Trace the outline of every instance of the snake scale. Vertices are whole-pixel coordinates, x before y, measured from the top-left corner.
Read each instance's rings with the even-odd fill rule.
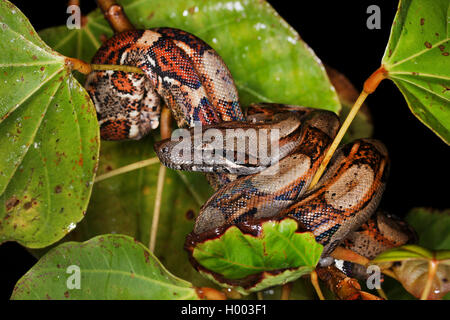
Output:
[[[162,163],[173,169],[205,172],[216,179],[216,192],[202,207],[196,220],[193,232],[187,237],[186,246],[189,252],[196,242],[216,236],[234,224],[247,233],[257,233],[257,222],[267,219],[280,219],[287,216],[296,220],[302,228],[312,232],[318,242],[324,245],[323,257],[327,256],[339,245],[344,245],[365,256],[373,256],[387,248],[404,244],[411,239],[409,227],[385,214],[379,213],[370,218],[376,211],[387,180],[389,165],[387,150],[381,142],[373,139],[360,139],[342,147],[336,152],[327,170],[316,186],[308,191],[309,184],[340,126],[339,118],[332,112],[288,105],[260,104],[249,107],[245,117],[241,110],[237,91],[230,72],[220,56],[204,41],[184,31],[168,28],[146,30],[134,30],[116,34],[102,45],[92,60],[95,64],[116,64],[136,66],[144,71],[144,75],[113,71],[94,71],[88,77],[85,85],[96,106],[102,138],[109,140],[140,139],[158,126],[161,103],[165,103],[171,110],[179,127],[190,128],[191,138],[196,136],[195,125],[202,124],[201,135],[211,128],[220,134],[229,129],[254,129],[258,138],[263,133],[278,131],[278,152],[263,163],[249,148],[217,158],[197,164],[191,158],[180,161],[172,151],[179,141],[168,139],[155,144],[155,150]],[[199,145],[191,144],[192,152],[209,150],[211,146],[207,143]],[[240,152],[248,158],[239,164],[233,158]],[[272,144],[272,139],[262,139],[265,144]],[[221,149],[225,155],[227,146]],[[252,140],[250,144],[259,144]]]

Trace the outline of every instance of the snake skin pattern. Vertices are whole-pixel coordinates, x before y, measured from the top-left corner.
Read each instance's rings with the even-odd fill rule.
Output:
[[[202,123],[205,129],[225,130],[231,128],[281,129],[279,144],[282,150],[276,159],[276,167],[247,162],[238,164],[227,158],[225,167],[213,162],[206,165],[195,166],[190,163],[179,163],[171,156],[172,142],[167,140],[154,145],[158,155],[164,165],[177,169],[210,172],[209,178],[216,179],[217,192],[203,205],[196,221],[193,232],[186,242],[189,251],[191,237],[215,236],[233,224],[245,229],[264,219],[279,219],[290,217],[297,220],[302,228],[313,232],[317,241],[325,246],[324,255],[328,254],[348,236],[347,244],[358,248],[360,236],[354,231],[364,223],[376,209],[385,186],[389,161],[385,147],[378,141],[366,139],[358,140],[341,148],[335,155],[325,174],[313,190],[307,191],[311,180],[341,124],[334,113],[295,106],[275,104],[260,104],[249,107],[246,120],[240,108],[238,95],[232,76],[220,56],[207,44],[193,35],[177,29],[158,28],[149,30],[133,30],[117,34],[103,44],[91,62],[97,64],[115,64],[135,66],[143,70],[145,74],[137,74],[114,71],[95,71],[88,76],[85,86],[96,106],[102,139],[110,140],[140,139],[159,125],[160,104],[165,103],[171,110],[180,127],[193,127],[198,122]],[[370,235],[377,241],[377,232]],[[243,150],[249,156],[249,150]]]
[[[148,30],[134,30],[116,34],[102,45],[92,60],[93,64],[114,64],[135,66],[143,70],[145,75],[113,71],[101,71],[93,72],[88,76],[85,86],[96,106],[102,138],[108,140],[139,139],[158,126],[161,101],[165,102],[171,110],[180,127],[193,126],[196,121],[207,124],[233,120],[245,120],[239,105],[238,95],[230,72],[218,54],[207,44],[193,35],[180,30],[165,28]]]

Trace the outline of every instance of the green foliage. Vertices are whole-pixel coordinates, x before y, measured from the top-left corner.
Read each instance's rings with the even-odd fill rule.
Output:
[[[389,79],[393,80],[403,94],[413,114],[448,144],[450,144],[450,81],[449,54],[450,50],[449,43],[449,14],[450,2],[446,0],[401,0],[397,14],[394,20],[388,45],[382,61],[384,67],[388,72]]]
[[[63,300],[67,299],[84,300],[110,300],[141,299],[176,300],[199,299],[196,291],[191,284],[170,274],[148,249],[130,237],[121,235],[104,235],[92,239],[83,243],[67,242],[51,250],[31,269],[18,281],[12,295],[11,299],[17,300],[26,299],[52,299]],[[73,266],[79,269],[79,274],[75,270]],[[80,276],[79,282],[75,277]]]
[[[191,254],[202,268],[202,272],[207,273],[211,272],[219,276],[213,277],[227,287],[228,280],[240,280],[231,286],[242,293],[250,291],[258,291],[265,288],[294,280],[313,271],[323,250],[323,246],[316,242],[313,234],[308,232],[297,232],[298,226],[297,221],[290,219],[284,219],[280,221],[269,221],[261,223],[261,230],[258,236],[246,234],[233,225],[217,238],[212,239],[196,244]],[[250,277],[255,275],[259,277]]]
[[[60,239],[71,230],[84,216],[90,196],[98,159],[99,142],[98,127],[95,110],[87,93],[66,67],[64,57],[50,49],[38,36],[28,21],[19,10],[7,1],[1,0],[0,8],[0,83],[0,182],[0,242],[15,240],[28,247],[45,247]]]

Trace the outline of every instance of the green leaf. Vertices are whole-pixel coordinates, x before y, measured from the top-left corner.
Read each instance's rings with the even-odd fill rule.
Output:
[[[66,68],[64,57],[50,49],[38,36],[28,21],[18,9],[7,1],[0,0],[0,80],[0,192],[0,243],[6,241],[17,241],[25,246],[34,248],[47,246],[62,238],[66,234],[83,218],[90,196],[98,159],[99,142],[98,127],[95,110],[87,93]]]
[[[435,210],[428,208],[414,208],[406,215],[406,220],[414,229],[417,232],[419,240],[418,245],[425,247],[432,250],[450,250],[450,235],[448,231],[450,230],[450,209],[442,210]]]
[[[198,242],[188,249],[198,265],[200,271],[210,278],[224,286],[229,286],[244,294],[264,289],[268,287],[285,283],[296,279],[303,275],[308,274],[316,267],[324,247],[316,242],[313,234],[308,232],[297,232],[298,225],[295,220],[287,218],[280,221],[266,221],[261,224],[261,230],[257,236],[243,233],[238,227],[232,226],[218,237]]]
[[[424,248],[420,247],[416,245],[405,245],[400,247],[388,250],[383,252],[376,257],[372,262],[377,263],[390,262],[412,260],[429,260],[434,258],[433,252],[432,252]]]
[[[144,246],[130,237],[121,235],[102,235],[83,243],[69,242],[65,243],[51,250],[30,270],[19,280],[14,289],[11,299],[19,300],[24,299],[55,299],[59,300],[70,299],[78,300],[97,299],[101,300],[148,299],[157,299],[161,300],[172,299],[198,299],[195,289],[191,284],[170,274],[151,252]],[[80,275],[78,289],[76,276]],[[79,273],[73,270],[78,267]]]
[[[449,12],[450,4],[448,0],[401,0],[393,25],[390,38],[382,62],[383,66],[387,70],[389,79],[393,80],[403,94],[413,114],[448,144],[450,144],[450,81],[449,54],[450,50],[449,43]]]
[[[437,251],[433,252],[429,250],[416,245],[404,245],[404,246],[396,248],[383,252],[374,259],[371,263],[379,264],[382,269],[390,269],[394,274],[396,278],[408,292],[417,298],[421,297],[427,282],[431,262],[437,265],[436,273],[432,279],[431,284],[430,299],[442,299],[443,296],[450,291],[450,284],[448,280],[450,273],[450,250],[444,251]],[[402,293],[394,287],[396,294]]]
[[[182,29],[195,34],[216,49],[228,66],[235,80],[243,106],[255,102],[270,102],[285,103],[315,107],[337,112],[341,109],[337,96],[328,79],[320,61],[311,50],[300,38],[297,32],[288,25],[266,1],[250,0],[242,2],[218,0],[207,1],[195,0],[174,0],[169,3],[165,0],[124,0],[119,1],[127,15],[136,28],[171,27]],[[52,28],[39,32],[43,39],[56,50],[66,55],[89,61],[101,43],[102,39],[110,37],[112,33],[102,14],[97,10],[87,15],[86,24],[79,30],[69,30],[65,27]]]

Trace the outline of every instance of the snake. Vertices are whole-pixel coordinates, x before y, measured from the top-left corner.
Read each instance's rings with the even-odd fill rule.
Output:
[[[218,53],[201,39],[188,32],[172,28],[156,28],[147,30],[131,30],[116,34],[104,42],[93,58],[92,63],[136,66],[142,70],[143,74],[109,70],[91,72],[86,79],[85,87],[95,104],[102,140],[138,140],[158,127],[161,105],[167,105],[180,128],[185,128],[188,156],[181,157],[174,151],[181,142],[180,136],[158,142],[154,146],[157,156],[164,165],[172,169],[205,172],[216,191],[200,209],[192,233],[187,236],[185,247],[190,253],[198,242],[217,237],[231,226],[237,226],[242,232],[257,235],[261,221],[282,219],[288,217],[297,221],[300,228],[312,232],[317,242],[324,246],[323,257],[329,256],[337,246],[346,246],[370,256],[387,248],[406,243],[411,239],[410,230],[401,223],[393,222],[389,215],[375,214],[385,187],[389,171],[389,155],[382,142],[372,139],[359,139],[338,148],[325,172],[315,187],[310,188],[311,181],[340,127],[340,120],[334,112],[284,104],[262,103],[249,106],[245,115],[242,111],[236,87],[231,73]],[[212,139],[195,145],[194,141],[212,130],[218,135],[225,136],[227,131],[238,131],[234,138],[251,139],[247,147],[230,150],[228,145],[217,148]],[[262,161],[250,146],[263,144],[272,146],[274,142],[278,151]],[[208,154],[202,163],[195,163],[195,153]],[[235,161],[242,155],[245,161]],[[249,130],[255,135],[249,137]]]

